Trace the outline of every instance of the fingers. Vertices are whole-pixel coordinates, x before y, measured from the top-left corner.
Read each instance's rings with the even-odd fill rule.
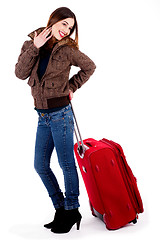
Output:
[[[39,36],[43,36],[44,38],[48,38],[47,36],[49,35],[49,37],[51,36],[49,34],[51,33],[52,29],[52,27],[48,28],[50,29],[45,28],[39,35],[37,34],[36,30],[35,33],[34,37],[37,37],[37,35]],[[51,34],[51,35],[52,35],[53,34]]]
[[[44,35],[42,36],[47,37],[52,30],[52,27],[48,28],[49,29],[45,28],[41,33],[41,35]]]
[[[35,30],[34,35],[34,37],[37,37],[37,32]]]
[[[36,31],[35,30],[34,39],[34,43],[37,48],[39,48],[45,44],[52,36],[52,28],[47,29],[46,27],[42,32],[38,35]]]
[[[45,28],[39,35],[43,37],[43,40],[44,38],[46,42],[47,41],[52,37],[52,27],[48,28],[49,29]]]
[[[69,91],[69,100],[72,100],[73,98],[73,93],[70,89]]]
[[[50,34],[47,38],[46,36],[47,41],[53,36],[52,32],[51,35]]]

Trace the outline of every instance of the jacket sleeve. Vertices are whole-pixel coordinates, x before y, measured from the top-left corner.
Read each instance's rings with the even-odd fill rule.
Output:
[[[27,79],[29,77],[35,63],[39,54],[39,49],[37,49],[34,45],[32,40],[28,41],[25,41],[22,47],[21,52],[18,58],[18,61],[15,66],[15,75],[19,78],[23,80]]]
[[[84,84],[90,77],[94,72],[96,67],[96,66],[92,60],[87,56],[83,53],[77,49],[72,48],[70,58],[71,56],[70,62],[71,60],[71,65],[73,65],[79,67],[80,67],[80,71],[78,71],[78,73],[72,76],[69,81],[69,85],[70,89],[74,92]]]

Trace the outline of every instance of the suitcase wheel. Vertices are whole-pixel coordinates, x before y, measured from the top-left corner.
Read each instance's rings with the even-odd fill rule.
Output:
[[[132,221],[134,225],[135,224],[137,223],[137,218],[136,218]]]
[[[136,224],[137,222],[137,216],[135,219],[129,222],[130,223]]]

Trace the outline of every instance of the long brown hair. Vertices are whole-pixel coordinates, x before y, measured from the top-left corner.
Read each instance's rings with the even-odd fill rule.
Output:
[[[74,44],[78,49],[78,26],[75,14],[68,8],[66,7],[59,7],[61,8],[57,8],[50,16],[47,24],[47,28],[51,27],[56,23],[59,21],[60,21],[67,18],[73,18],[74,20],[74,25],[70,32],[70,33],[67,37],[72,35],[72,34],[75,30],[75,35]],[[44,45],[45,49],[49,49],[53,47],[53,45],[57,40],[53,37]]]

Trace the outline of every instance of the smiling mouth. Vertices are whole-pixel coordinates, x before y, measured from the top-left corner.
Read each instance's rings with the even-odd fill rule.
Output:
[[[60,38],[61,36],[62,38],[67,34],[65,34],[61,31],[59,31]]]

